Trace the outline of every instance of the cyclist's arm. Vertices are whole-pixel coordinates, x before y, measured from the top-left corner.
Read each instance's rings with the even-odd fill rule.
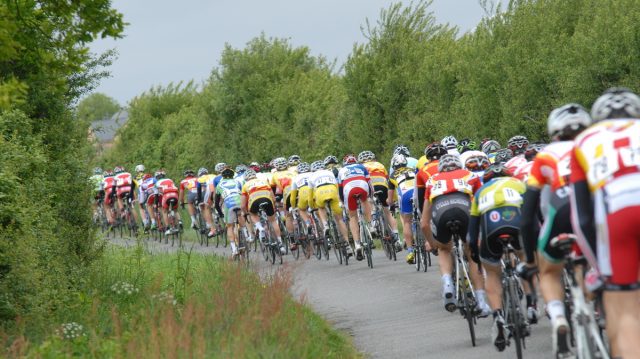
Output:
[[[429,201],[425,199],[421,218],[420,222],[420,226],[423,233],[423,234],[427,240],[430,240],[432,237],[430,222],[431,222],[431,215],[430,208],[431,206]]]
[[[572,224],[575,234],[579,237],[579,242],[586,243],[593,254],[596,255],[596,234],[593,208],[593,204],[585,172],[580,163],[577,153],[578,149],[576,147],[571,153],[570,170],[571,168],[570,180],[572,187],[573,196],[571,196],[571,216]]]
[[[214,205],[215,209],[220,217],[224,217],[223,216],[222,210],[220,204],[221,196],[219,193],[215,193],[214,198]]]
[[[470,247],[472,255],[472,259],[477,259],[477,255],[479,252],[478,245],[480,221],[480,217],[476,215],[471,215],[468,230],[468,234],[467,241]]]
[[[521,217],[521,232],[526,258],[526,263],[531,264],[535,263],[535,251],[537,247],[537,240],[539,232],[539,228],[537,225],[537,213],[540,201],[540,189],[529,185],[523,197],[523,201]]]
[[[201,183],[202,182],[198,181],[196,183],[197,196],[198,202],[202,202],[203,197],[202,194],[202,188]]]
[[[179,189],[179,201],[180,203],[184,203],[184,187],[182,183],[181,182]]]

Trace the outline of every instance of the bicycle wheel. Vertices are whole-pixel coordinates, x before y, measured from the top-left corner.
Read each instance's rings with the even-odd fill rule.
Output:
[[[342,243],[339,238],[338,234],[335,227],[331,223],[330,226],[330,232],[333,248],[334,254],[340,265],[342,264]]]
[[[517,281],[513,278],[508,278],[508,288],[509,306],[507,310],[510,312],[509,321],[511,324],[512,335],[516,345],[516,353],[518,359],[522,359],[522,350],[523,334],[522,330],[524,326],[524,317],[520,311],[520,304],[517,289]]]
[[[365,254],[369,268],[373,268],[372,255],[372,240],[371,235],[366,227],[366,223],[361,223],[361,241],[362,239]]]
[[[468,324],[472,345],[472,346],[476,347],[475,324],[475,318],[474,314],[475,308],[475,304],[470,298],[473,294],[467,289],[463,296],[464,300],[465,319],[466,319]]]
[[[224,248],[227,248],[228,244],[229,244],[228,239],[226,228],[225,226],[220,225],[219,229],[221,233]]]
[[[320,260],[322,256],[321,241],[321,237],[318,235],[317,234],[314,238],[313,243],[314,249],[314,253],[317,259]]]
[[[422,252],[420,248],[419,242],[415,242],[413,243],[417,243],[414,249],[414,258],[416,271],[420,271],[422,263]]]
[[[299,239],[294,239],[298,244],[295,249],[291,249],[292,256],[297,260],[299,259],[300,253],[301,240]],[[295,234],[294,232],[294,238],[299,238],[299,234]]]

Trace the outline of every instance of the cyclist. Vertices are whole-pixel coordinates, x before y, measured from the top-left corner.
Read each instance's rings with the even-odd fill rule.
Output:
[[[484,152],[473,150],[465,150],[461,155],[461,161],[466,169],[470,171],[476,175],[481,179],[485,171],[490,165],[490,161],[488,157]]]
[[[471,197],[481,186],[480,179],[472,173],[462,168],[459,156],[450,154],[446,154],[441,157],[438,163],[438,172],[429,179],[425,188],[425,199],[421,222],[421,228],[426,238],[433,238],[440,254],[438,258],[442,277],[442,295],[445,309],[451,312],[455,310],[454,286],[452,276],[453,268],[452,245],[452,234],[446,223],[454,220],[461,221],[461,237],[466,234],[469,218],[469,212],[471,205]],[[475,288],[479,290],[484,287],[482,281],[482,274],[476,269],[470,268],[470,276]]]
[[[502,148],[498,142],[494,140],[488,139],[481,145],[481,149],[488,157],[491,163],[494,163],[495,161],[496,152]]]
[[[272,173],[271,171],[272,167],[270,163],[265,162],[261,165],[260,172],[256,172],[256,176],[260,179],[265,180],[269,183],[271,182],[272,177]],[[245,179],[246,181],[246,177],[245,175]]]
[[[298,174],[294,179],[291,186],[291,202],[293,208],[297,208],[302,219],[306,226],[308,232],[310,235],[312,230],[310,217],[307,211],[313,199],[311,187],[309,185],[309,181],[312,173],[310,172],[311,168],[309,164],[305,162],[301,162],[297,167],[297,172]],[[292,244],[292,248],[295,250],[296,246]]]
[[[392,157],[398,154],[400,154],[404,155],[407,159],[408,164],[406,165],[410,168],[416,169],[418,165],[418,161],[416,158],[412,157],[408,148],[408,147],[402,144],[398,144],[394,149]],[[388,174],[391,175],[393,171],[393,170]],[[391,165],[390,163],[390,167],[392,167]]]
[[[502,291],[500,262],[502,255],[502,245],[499,239],[500,235],[508,234],[518,239],[511,244],[518,251],[522,250],[519,239],[520,213],[520,207],[522,203],[522,194],[526,191],[523,183],[511,177],[511,171],[502,163],[494,163],[484,173],[484,184],[474,195],[467,239],[470,245],[473,261],[477,263],[481,261],[487,274],[486,285],[487,296],[493,314],[492,341],[499,351],[504,351],[506,344],[504,329],[504,319],[502,309]]]
[[[460,154],[458,150],[457,149],[458,143],[457,139],[453,136],[450,135],[445,137],[441,140],[441,144],[447,149],[449,155],[450,154],[457,155],[459,156]]]
[[[640,210],[640,97],[626,88],[611,88],[597,99],[591,109],[591,114],[595,124],[584,131],[576,138],[574,148],[571,154],[571,168],[570,181],[573,187],[572,212],[574,227],[584,256],[593,263],[593,248],[597,248],[598,267],[605,278],[604,303],[607,320],[607,332],[612,348],[612,357],[636,358],[640,356],[640,284],[640,232],[636,223]]]
[[[240,250],[244,250],[244,248],[240,247],[239,238],[237,238],[234,228],[236,219],[236,213],[234,209],[241,209],[241,196],[242,186],[238,180],[234,179],[235,172],[227,166],[221,173],[222,179],[215,188],[215,197],[214,201],[216,209],[223,212],[226,223],[227,237],[229,238],[233,257],[237,256]],[[252,240],[245,226],[244,216],[240,215],[237,219],[245,236],[250,243]]]
[[[397,154],[392,159],[392,166],[394,171],[389,180],[389,195],[387,199],[390,205],[394,198],[395,191],[397,191],[398,196],[398,201],[403,228],[403,234],[404,240],[407,245],[407,252],[406,261],[410,264],[414,264],[415,257],[414,250],[415,250],[413,241],[412,232],[413,208],[411,204],[415,187],[415,170],[408,167],[407,160],[403,154]],[[399,240],[396,240],[396,249],[400,251],[401,245]],[[427,250],[431,249],[426,245]]]
[[[294,237],[293,220],[292,213],[288,212],[291,207],[291,200],[290,196],[291,186],[295,174],[287,169],[288,162],[284,157],[280,157],[273,160],[273,163],[276,170],[273,174],[270,184],[274,192],[277,203],[280,203],[285,212],[285,225],[289,235],[289,243],[291,243],[291,248],[295,249],[294,244]]]
[[[198,171],[197,175],[196,188],[196,196],[197,202],[200,207],[201,213],[205,221],[205,225],[209,231],[207,235],[210,238],[215,236],[215,226],[213,226],[213,220],[211,210],[211,205],[208,200],[206,194],[211,192],[209,188],[209,184],[215,177],[215,175],[209,173],[207,168],[201,167]]]
[[[338,178],[340,198],[347,206],[349,217],[349,226],[355,243],[356,251],[356,258],[359,262],[364,259],[363,254],[357,214],[357,199],[359,198],[361,203],[364,215],[369,226],[369,230],[372,231],[371,218],[371,205],[368,200],[372,189],[369,173],[363,165],[357,163],[357,158],[352,154],[348,154],[343,157],[343,168],[339,170]]]
[[[163,221],[168,227],[168,217],[169,207],[175,211],[176,218],[178,221],[179,231],[182,227],[182,223],[178,209],[178,189],[173,181],[166,177],[166,172],[161,169],[156,171],[154,176],[156,180],[155,185],[156,194],[160,197],[157,198],[160,202]],[[172,233],[172,229],[167,227],[165,234],[169,235]]]
[[[392,231],[394,243],[400,246],[397,224],[389,209],[388,202],[394,202],[388,200],[388,196],[389,186],[388,187],[389,176],[384,165],[377,161],[374,153],[370,151],[362,151],[358,156],[358,162],[360,163],[366,168],[369,173],[371,183],[373,187],[373,193],[380,192],[379,199],[383,207],[383,211],[386,219],[390,226]],[[376,229],[375,222],[378,218],[373,218],[374,223],[373,228]]]
[[[197,224],[196,214],[195,203],[197,195],[197,187],[196,189],[197,178],[194,171],[191,169],[186,169],[183,174],[185,178],[180,181],[179,188],[179,200],[183,209],[185,206],[185,193],[186,197],[187,209],[191,219],[191,229],[198,229]]]
[[[570,158],[576,136],[591,124],[592,120],[588,112],[578,104],[571,103],[555,109],[549,115],[547,126],[552,143],[534,157],[528,181],[522,209],[521,231],[526,257],[526,262],[529,267],[535,267],[536,258],[535,251],[539,251],[538,261],[540,269],[540,287],[552,325],[552,339],[554,356],[564,356],[569,353],[567,338],[569,327],[565,312],[564,297],[564,288],[562,284],[563,263],[564,257],[562,253],[550,247],[549,241],[560,234],[574,233],[570,222],[570,198],[571,192],[568,181],[570,174]],[[538,236],[538,212],[541,207],[546,209],[544,217],[545,221]],[[549,196],[543,196],[542,191],[545,186],[549,186],[551,190]],[[541,201],[545,201],[544,206],[540,206]]]
[[[93,189],[93,196],[94,200],[92,203],[92,208],[94,215],[95,220],[96,210],[98,205],[104,198],[104,191],[102,186],[104,179],[103,171],[100,167],[95,167],[93,171],[94,174],[88,179]]]
[[[297,167],[300,163],[302,158],[298,155],[292,155],[288,158],[287,162],[288,168],[287,168],[292,174],[297,175]]]
[[[275,197],[270,185],[266,180],[258,178],[253,170],[249,169],[245,172],[245,183],[242,188],[241,208],[250,215],[255,227],[258,230],[261,241],[265,239],[265,229],[260,222],[259,213],[259,208],[262,203],[267,203],[265,211],[272,226],[278,243],[279,243],[281,253],[284,254],[285,250],[281,237],[280,229],[275,216]]]
[[[314,161],[311,166],[312,173],[308,180],[308,184],[312,191],[311,197],[313,198],[313,207],[318,208],[318,213],[322,222],[325,233],[325,237],[329,235],[328,230],[328,216],[324,205],[330,200],[331,209],[341,237],[348,242],[348,230],[342,216],[343,212],[340,200],[339,193],[338,182],[335,176],[331,170],[325,168],[324,161]],[[353,256],[352,250],[350,244],[347,247],[347,256]]]
[[[155,218],[149,215],[148,208],[149,205],[153,206],[153,201],[149,201],[154,191],[155,181],[155,177],[150,174],[145,173],[142,178],[139,185],[138,190],[138,200],[140,207],[140,212],[142,219],[145,234],[148,233],[150,226],[151,221],[151,228],[154,229],[156,228]]]
[[[338,173],[341,167],[339,165],[338,160],[335,156],[331,155],[328,155],[323,161],[325,168],[332,171],[337,180]]]
[[[235,174],[234,179],[240,183],[240,185],[243,185],[245,181],[244,176],[245,171],[249,168],[247,166],[243,164],[240,164],[236,166],[235,170]]]
[[[425,196],[425,186],[429,179],[438,172],[438,166],[439,160],[443,155],[447,154],[447,149],[440,143],[435,142],[425,147],[425,156],[428,161],[423,167],[419,168],[416,174],[416,179],[415,183],[416,187],[416,191],[414,191],[414,204],[418,203],[418,210],[421,211],[424,206]],[[434,245],[430,242],[430,238],[426,238],[432,247]]]
[[[114,225],[115,223],[113,208],[115,193],[115,186],[116,180],[113,171],[107,170],[103,173],[104,177],[102,187],[105,192],[105,196],[103,204],[107,219],[110,225]]]
[[[505,165],[510,169],[512,173],[516,172],[518,168],[526,164],[525,152],[529,144],[529,140],[524,136],[520,135],[512,136],[508,141],[508,147],[511,151],[513,155],[511,159],[507,161]]]
[[[501,149],[495,152],[494,161],[494,163],[506,163],[513,158],[513,153],[510,149],[506,148],[505,149]]]
[[[131,211],[133,215],[136,222],[139,222],[138,213],[134,210],[133,205],[135,198],[135,194],[136,184],[131,174],[125,171],[124,167],[120,166],[116,166],[114,169],[116,190],[118,207],[121,214],[124,206],[123,200],[128,200],[132,204]]]
[[[136,165],[135,170],[136,174],[135,179],[138,183],[139,184],[141,182],[146,170],[144,165],[142,164],[138,164],[140,165]]]
[[[529,144],[524,155],[526,162],[515,170],[512,176],[526,183],[532,168],[533,164],[533,160],[538,152],[540,152],[547,145],[541,142],[535,142]]]
[[[462,154],[465,152],[475,150],[477,149],[477,145],[476,142],[468,138],[464,138],[458,143],[457,148],[459,153]]]

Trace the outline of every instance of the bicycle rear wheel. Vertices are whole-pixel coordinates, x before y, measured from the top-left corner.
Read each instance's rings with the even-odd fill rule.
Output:
[[[523,341],[524,339],[522,329],[524,326],[524,317],[520,311],[520,303],[517,290],[517,283],[514,278],[510,278],[508,284],[508,291],[509,303],[508,310],[510,314],[508,315],[509,319],[507,322],[511,324],[512,335],[516,345],[516,353],[518,359],[522,358]]]
[[[366,228],[366,224],[362,223],[361,224],[361,240],[363,243],[364,250],[367,261],[369,268],[373,268],[372,255],[372,240],[371,235],[369,232]]]
[[[419,243],[414,249],[414,258],[416,270],[417,271],[419,272],[421,268],[422,262],[422,252],[420,249]]]
[[[339,238],[338,234],[334,225],[330,225],[330,232],[333,248],[334,254],[340,265],[342,264],[342,244]]]
[[[465,318],[467,321],[471,338],[472,346],[476,346],[475,323],[475,317],[474,315],[475,305],[469,297],[472,293],[470,292],[463,296],[464,300],[465,314]]]

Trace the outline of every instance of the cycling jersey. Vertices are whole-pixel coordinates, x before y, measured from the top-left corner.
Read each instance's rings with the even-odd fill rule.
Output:
[[[262,179],[255,178],[246,182],[242,188],[241,194],[246,198],[248,207],[253,209],[253,204],[259,199],[263,198],[267,199],[271,202],[272,191],[271,187],[269,183]],[[251,210],[251,213],[258,213],[256,208],[255,211]]]
[[[411,214],[413,211],[412,202],[415,185],[416,174],[414,169],[406,167],[402,167],[394,171],[393,175],[389,179],[390,190],[397,190],[398,194],[398,200],[400,212],[402,214]]]
[[[132,187],[135,187],[134,184],[133,178],[131,174],[127,172],[123,172],[115,175],[116,182],[117,192],[118,197],[121,197],[128,192],[131,196]]]
[[[312,173],[308,182],[313,192],[312,196],[314,200],[312,202],[314,208],[324,208],[326,202],[330,200],[332,210],[334,214],[340,215],[342,214],[342,210],[340,206],[340,200],[337,180],[332,171],[327,169],[323,169]]]
[[[236,221],[235,215],[234,208],[240,208],[241,204],[241,200],[242,186],[236,179],[222,179],[215,188],[216,194],[216,206],[218,203],[218,198],[222,200],[222,210],[227,223],[232,223]]]
[[[309,185],[309,180],[312,175],[311,171],[306,173],[298,174],[293,180],[291,190],[291,203],[296,207],[303,210],[307,209],[312,199],[312,191]]]
[[[380,162],[374,161],[369,161],[362,164],[367,170],[369,172],[371,184],[374,186],[384,186],[386,189],[388,186],[388,174],[386,168]]]
[[[177,210],[178,204],[178,189],[172,180],[167,178],[156,180],[155,185],[157,192],[162,198],[161,204],[163,209],[168,209],[171,202],[173,210]]]
[[[479,178],[469,171],[464,169],[453,170],[455,171],[440,172],[432,176],[428,181],[425,188],[425,199],[429,199],[432,203],[435,197],[451,193],[460,192],[471,196],[480,188],[481,182]]]
[[[102,184],[102,188],[104,189],[105,193],[105,204],[109,205],[112,203],[112,199],[111,199],[113,191],[116,181],[115,177],[109,176],[105,177]]]
[[[597,240],[598,263],[602,273],[610,278],[610,283],[616,285],[632,285],[637,283],[640,266],[640,233],[637,229],[636,221],[640,213],[640,120],[626,119],[618,119],[598,122],[583,132],[576,138],[574,148],[572,152],[570,181],[574,184],[575,194],[575,210],[578,218],[574,218],[580,230],[579,236],[584,244],[585,237],[590,240],[593,232],[589,227],[582,224],[595,221],[595,236]],[[591,195],[585,198],[582,186],[585,182],[588,186],[587,191]],[[592,199],[593,212],[588,211]],[[585,257],[589,254],[582,247]]]
[[[339,171],[338,178],[341,193],[343,198],[347,199],[348,210],[353,211],[357,209],[357,197],[359,197],[361,201],[367,200],[370,190],[370,178],[369,173],[365,167],[361,164],[351,164],[344,167]]]
[[[513,177],[525,183],[526,183],[530,173],[533,163],[533,161],[528,161],[516,168],[514,172],[513,173]]]
[[[470,214],[473,216],[479,216],[500,207],[511,206],[520,207],[522,204],[522,195],[525,191],[525,186],[521,181],[508,177],[499,177],[491,180],[483,185],[474,195]]]
[[[421,168],[419,167],[418,166],[418,159],[417,159],[413,157],[406,156],[407,163],[407,167],[415,170]],[[393,173],[393,166],[391,162],[389,168],[390,168],[389,175],[390,177]]]
[[[293,173],[287,170],[279,171],[273,173],[270,184],[272,188],[275,188],[275,194],[282,194],[284,200],[286,200],[290,193],[291,188],[291,184],[294,177]]]
[[[505,163],[505,167],[507,167],[513,173],[515,173],[520,167],[525,165],[527,162],[526,158],[525,158],[524,154],[520,154],[522,155],[515,156]]]
[[[99,192],[102,190],[102,186],[104,178],[101,174],[97,174],[92,176],[89,178],[89,181],[92,186],[94,192]]]
[[[429,161],[425,155],[423,155],[418,159],[416,167],[418,169],[422,169]]]
[[[150,177],[141,181],[138,192],[139,198],[139,203],[143,205],[145,204],[153,205],[153,202],[149,203],[155,193],[155,187],[156,177]]]
[[[241,186],[246,182],[244,174],[240,174],[240,175],[237,174],[234,178]]]

